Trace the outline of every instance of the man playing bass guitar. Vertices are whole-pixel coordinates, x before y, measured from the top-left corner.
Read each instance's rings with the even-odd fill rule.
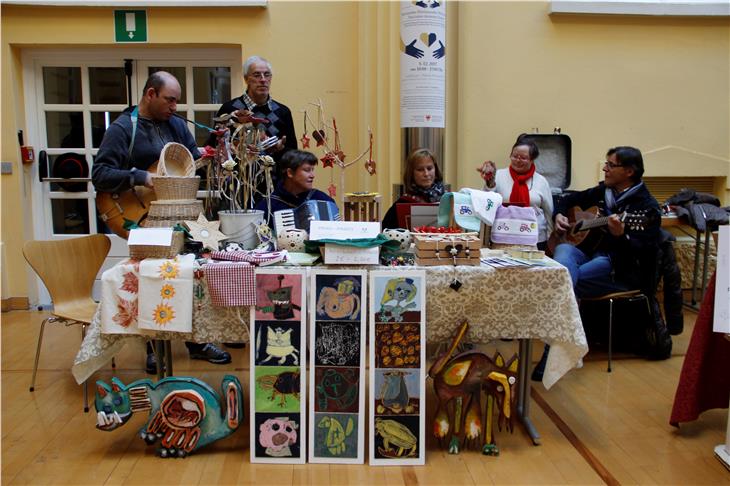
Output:
[[[158,160],[165,143],[176,142],[185,145],[196,160],[201,157],[193,137],[183,120],[174,116],[181,93],[181,88],[177,79],[170,73],[160,70],[150,75],[145,84],[142,96],[137,107],[125,110],[109,127],[105,133],[92,169],[92,182],[97,192],[118,193],[140,186],[152,187],[152,173],[147,170]],[[192,359],[202,359],[217,364],[225,364],[231,361],[230,354],[209,343],[197,343],[187,342],[187,346]],[[147,373],[154,373],[156,369],[156,359],[149,344],[146,367]]]

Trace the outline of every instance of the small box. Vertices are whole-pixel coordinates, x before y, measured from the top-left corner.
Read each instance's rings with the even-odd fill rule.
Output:
[[[477,234],[442,234],[414,235],[416,250],[416,264],[423,266],[450,265],[465,265],[476,266],[480,265],[480,256],[481,242]]]
[[[356,264],[377,265],[379,262],[379,255],[380,247],[378,246],[367,248],[356,247],[347,245],[341,245],[334,243],[325,243],[323,255],[325,264]]]

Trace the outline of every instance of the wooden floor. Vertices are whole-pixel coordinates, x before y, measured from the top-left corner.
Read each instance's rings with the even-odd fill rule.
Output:
[[[595,470],[603,470],[606,482],[628,484],[729,484],[730,474],[714,456],[713,448],[725,440],[727,410],[708,411],[696,422],[674,429],[668,422],[681,366],[695,316],[687,311],[685,332],[674,340],[674,356],[667,361],[653,362],[625,357],[614,362],[614,372],[608,375],[602,355],[589,355],[583,368],[569,373],[548,392],[539,384],[531,407],[533,420],[542,437],[542,446],[533,446],[520,426],[512,435],[502,432],[497,436],[502,452],[499,457],[485,457],[472,450],[454,456],[442,452],[434,441],[429,439],[426,467],[388,467],[311,465],[299,466],[249,464],[247,423],[233,435],[185,459],[161,459],[136,436],[146,417],[134,416],[127,426],[110,433],[97,431],[95,413],[83,414],[81,390],[74,382],[69,369],[80,342],[80,329],[47,325],[35,393],[28,392],[38,330],[45,313],[18,311],[2,314],[2,484],[391,484],[600,484],[605,481]],[[231,349],[235,363],[221,367],[188,359],[183,343],[174,343],[176,374],[200,377],[217,389],[224,372],[235,372],[248,385],[248,351]],[[126,383],[143,377],[143,346],[127,346],[117,358],[116,376]],[[113,375],[110,365],[95,375],[95,379],[107,380]],[[500,348],[508,348],[516,343],[499,343]],[[433,410],[433,396],[429,396],[429,410]],[[563,422],[565,435],[557,426]],[[536,344],[535,359],[541,349]],[[565,437],[574,435],[573,443]]]

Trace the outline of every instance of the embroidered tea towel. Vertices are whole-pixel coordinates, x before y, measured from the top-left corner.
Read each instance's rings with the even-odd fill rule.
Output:
[[[193,254],[177,255],[171,259],[145,259],[140,262],[139,298],[139,328],[147,330],[179,332],[192,332],[193,286],[195,256]]]
[[[452,214],[454,222],[465,231],[479,231],[481,222],[473,213],[471,197],[467,194],[459,192],[448,192],[443,195],[439,203],[438,226],[451,226]]]
[[[212,305],[220,307],[233,306],[250,306],[256,304],[256,297],[254,273],[254,266],[247,262],[211,262],[202,267],[207,282]]]
[[[496,216],[497,208],[502,205],[503,198],[499,193],[490,191],[485,191],[468,188],[462,188],[460,192],[470,195],[472,203],[472,208],[476,217],[486,224],[492,226]]]
[[[130,259],[122,262],[103,272],[102,277],[101,322],[101,334],[138,334],[138,294],[139,272],[139,261]]]
[[[507,206],[499,206],[496,215],[491,231],[491,241],[494,243],[504,244],[527,245],[533,246],[537,245],[538,237],[538,228],[536,215],[534,209],[531,207]]]

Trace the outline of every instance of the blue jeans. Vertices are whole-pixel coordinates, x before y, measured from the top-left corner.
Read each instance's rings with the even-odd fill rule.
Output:
[[[626,286],[614,281],[610,256],[604,252],[597,252],[589,256],[576,247],[564,242],[556,247],[553,258],[568,269],[571,277],[576,297],[594,297],[613,292],[628,290]]]

